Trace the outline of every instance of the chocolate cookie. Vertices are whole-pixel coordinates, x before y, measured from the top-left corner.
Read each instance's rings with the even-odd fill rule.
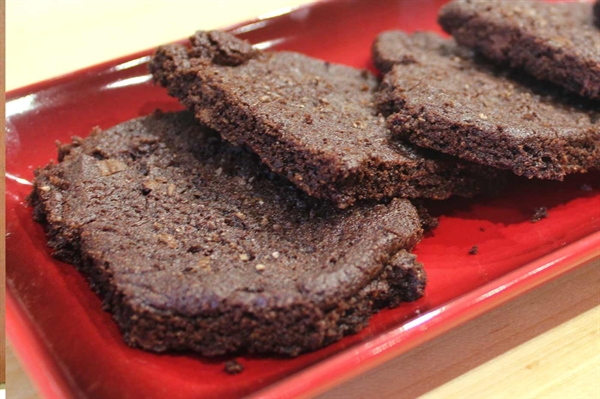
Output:
[[[401,59],[384,77],[378,102],[381,111],[387,115],[390,128],[394,133],[418,145],[460,157],[466,160],[502,169],[509,169],[518,175],[561,180],[566,174],[585,171],[590,168],[600,166],[600,119],[598,103],[583,99],[574,95],[570,98],[551,85],[512,79],[502,71],[494,70],[489,64],[478,62],[468,50],[457,47],[455,43],[431,33],[419,33],[411,35],[401,32],[387,32],[378,37],[373,47],[375,64],[385,68]]]
[[[285,176],[309,195],[332,200],[341,208],[351,205],[358,199],[381,199],[387,197],[413,197],[446,198],[452,194],[470,196],[484,188],[497,185],[496,172],[447,157],[420,150],[392,138],[382,117],[377,115],[372,105],[372,93],[378,81],[368,72],[326,62],[291,52],[268,53],[253,49],[250,44],[224,32],[198,32],[191,40],[191,48],[175,45],[164,46],[158,49],[150,65],[154,78],[193,112],[202,123],[216,130],[226,139],[238,145],[247,145],[274,171]]]
[[[399,199],[380,205],[361,204],[344,212],[325,202],[311,198],[263,166],[254,154],[222,141],[218,135],[199,126],[189,112],[171,114],[158,114],[126,122],[105,131],[95,131],[88,137],[59,147],[59,162],[37,170],[30,201],[36,219],[46,225],[49,244],[57,258],[76,265],[89,279],[94,290],[102,297],[105,308],[112,313],[129,345],[152,351],[192,350],[208,356],[234,352],[297,354],[322,347],[367,326],[369,317],[380,309],[420,298],[427,278],[421,266],[408,251],[419,241],[422,231],[416,209],[406,200]]]
[[[474,49],[490,59],[515,68],[523,69],[536,78],[550,81],[580,95],[594,99],[600,99],[600,31],[595,27],[591,3],[550,3],[541,1],[467,0],[455,0],[442,8],[439,15],[439,22],[448,33],[452,34],[458,43]]]

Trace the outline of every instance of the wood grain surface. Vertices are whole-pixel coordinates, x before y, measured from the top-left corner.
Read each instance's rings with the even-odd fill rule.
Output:
[[[324,394],[320,398],[574,398],[600,398],[600,261],[595,261],[518,298]],[[134,52],[186,37],[197,28],[209,29],[227,26],[275,10],[309,2],[305,0],[290,0],[148,1],[6,0],[6,89],[10,90]],[[18,399],[39,397],[9,345],[7,356],[7,397]]]

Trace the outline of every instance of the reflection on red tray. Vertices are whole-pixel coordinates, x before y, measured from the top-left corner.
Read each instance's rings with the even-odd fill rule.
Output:
[[[239,397],[251,394],[271,398],[315,393],[389,359],[473,317],[600,254],[600,177],[599,173],[568,177],[564,183],[532,181],[517,178],[498,196],[473,200],[453,199],[440,203],[431,202],[432,212],[441,218],[439,227],[419,244],[415,252],[428,270],[429,282],[424,299],[376,315],[366,330],[319,351],[292,359],[247,357],[238,358],[246,371],[233,377],[223,372],[223,358],[208,359],[189,354],[154,355],[125,346],[111,316],[101,310],[101,303],[73,267],[52,259],[41,226],[32,221],[31,210],[24,205],[34,168],[56,158],[55,140],[66,142],[73,135],[86,136],[94,125],[106,128],[157,109],[176,110],[180,106],[160,88],[153,86],[146,69],[148,51],[22,89],[7,94],[7,283],[7,335],[45,397]],[[265,48],[293,50],[333,62],[370,69],[370,44],[377,33],[387,29],[438,29],[435,20],[441,1],[365,0],[324,1],[267,20],[255,21],[232,28],[234,32]],[[536,224],[529,221],[536,207],[547,207],[549,216]],[[473,245],[478,245],[478,255],[468,255]]]

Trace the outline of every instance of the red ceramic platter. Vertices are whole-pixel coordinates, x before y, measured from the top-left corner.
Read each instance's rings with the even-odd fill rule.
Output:
[[[368,329],[321,350],[294,358],[239,357],[246,371],[234,377],[223,372],[224,358],[210,359],[184,353],[154,354],[126,347],[112,318],[101,309],[101,302],[88,287],[86,280],[71,266],[52,259],[41,226],[32,221],[32,213],[25,203],[34,169],[56,158],[55,141],[67,142],[72,135],[86,136],[95,125],[105,128],[160,108],[166,110],[179,109],[179,105],[151,81],[146,68],[150,50],[7,94],[7,152],[6,156],[7,238],[7,334],[32,378],[45,397],[114,398],[186,398],[195,397],[216,398],[251,396],[273,398],[311,395],[373,367],[595,257],[600,256],[600,175],[596,173],[569,177],[563,182],[541,182],[516,178],[497,196],[471,200],[457,199],[430,204],[433,214],[440,217],[439,227],[419,244],[415,252],[428,271],[429,284],[423,299],[374,316]],[[293,50],[330,61],[370,69],[370,46],[376,34],[386,29],[437,30],[436,14],[443,1],[373,0],[323,1],[280,15],[235,26],[231,30],[263,48]],[[531,216],[537,207],[547,207],[549,217],[533,224]],[[468,255],[472,245],[478,245],[478,255]]]

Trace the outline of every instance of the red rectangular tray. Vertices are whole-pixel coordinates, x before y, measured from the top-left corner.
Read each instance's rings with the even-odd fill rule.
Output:
[[[56,158],[55,141],[67,142],[72,135],[86,136],[94,126],[106,128],[135,117],[149,114],[157,108],[174,111],[180,106],[160,88],[153,85],[146,69],[150,50],[8,93],[7,102],[6,204],[7,208],[7,336],[44,397],[119,398],[259,397],[272,398],[312,395],[371,368],[593,258],[600,256],[600,173],[570,176],[563,182],[530,181],[516,177],[498,196],[470,200],[456,199],[431,204],[433,214],[440,217],[440,226],[419,244],[415,252],[429,274],[429,282],[424,299],[376,314],[366,330],[321,350],[294,358],[240,357],[245,372],[231,377],[222,370],[226,358],[210,359],[190,354],[154,354],[126,347],[109,314],[102,311],[100,299],[93,294],[84,278],[71,266],[51,258],[42,227],[32,221],[31,209],[25,203],[34,169]],[[371,0],[322,1],[272,18],[241,24],[229,29],[263,48],[293,50],[330,61],[370,69],[370,46],[375,36],[385,29],[437,30],[436,14],[443,1]],[[547,207],[549,217],[534,224],[530,220],[536,207]],[[478,255],[467,254],[473,245],[479,245]]]

